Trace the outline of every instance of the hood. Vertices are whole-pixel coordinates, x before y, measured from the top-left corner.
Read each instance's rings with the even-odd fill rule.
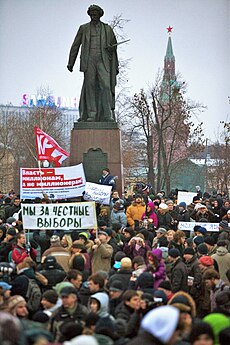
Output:
[[[108,316],[109,302],[109,298],[107,294],[102,292],[98,292],[98,293],[92,295],[89,297],[96,299],[100,304],[100,308],[98,312],[97,312],[100,317],[104,317]]]
[[[152,254],[156,256],[159,261],[162,259],[162,251],[159,249],[153,249],[151,252]]]
[[[227,248],[221,246],[217,248],[216,253],[217,255],[222,256],[227,254],[228,252]]]
[[[147,206],[149,206],[151,210],[151,213],[153,213],[155,209],[155,204],[152,202],[148,202]]]

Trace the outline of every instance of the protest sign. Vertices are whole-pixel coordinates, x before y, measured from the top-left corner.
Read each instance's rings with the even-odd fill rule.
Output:
[[[186,192],[178,191],[177,204],[181,203],[179,202],[185,202],[187,206],[188,205],[192,203],[194,195],[195,196],[197,196],[197,193],[191,192]]]
[[[84,198],[86,200],[92,200],[101,204],[108,205],[110,204],[110,199],[112,186],[102,185],[89,182],[86,182]]]
[[[37,197],[43,198],[44,194],[43,193],[47,194],[50,199],[58,199],[73,198],[79,196],[81,196],[85,189],[85,185],[86,181],[83,167],[82,163],[78,165],[69,167],[53,168],[20,168],[20,191],[21,199],[33,199]]]
[[[22,213],[22,217],[23,225],[24,229],[44,229],[49,230],[60,229],[67,230],[88,229],[97,227],[97,222],[95,206],[95,202],[81,202],[77,203],[65,203],[43,204],[21,204]]]
[[[195,222],[179,222],[178,226],[178,230],[191,231],[193,231],[195,225],[199,226],[204,227],[208,230],[206,231],[215,232],[219,232],[219,223],[213,223]],[[229,229],[230,231],[230,228]]]

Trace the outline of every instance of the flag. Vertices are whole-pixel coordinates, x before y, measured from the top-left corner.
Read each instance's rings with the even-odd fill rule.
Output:
[[[61,166],[62,162],[69,156],[69,153],[62,149],[55,140],[36,126],[35,127],[36,148],[37,152],[38,158],[38,160],[46,160],[50,162],[54,162],[55,166],[57,167]]]

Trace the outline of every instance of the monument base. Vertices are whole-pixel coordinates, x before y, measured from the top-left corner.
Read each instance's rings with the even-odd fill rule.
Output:
[[[116,122],[76,122],[72,130],[71,135],[70,165],[73,165],[83,163],[87,182],[91,182],[98,183],[101,176],[103,168],[109,168],[112,176],[117,176],[116,183],[116,188],[121,195],[123,191],[123,168],[121,152],[121,135],[120,130]]]

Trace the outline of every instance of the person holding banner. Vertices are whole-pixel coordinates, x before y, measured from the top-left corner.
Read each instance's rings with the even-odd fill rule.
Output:
[[[91,260],[92,266],[92,274],[93,274],[100,270],[107,272],[111,269],[111,260],[113,252],[113,250],[112,246],[107,243],[108,241],[108,234],[104,231],[99,231],[98,236],[99,237],[95,239],[95,243],[92,248],[92,262]]]

